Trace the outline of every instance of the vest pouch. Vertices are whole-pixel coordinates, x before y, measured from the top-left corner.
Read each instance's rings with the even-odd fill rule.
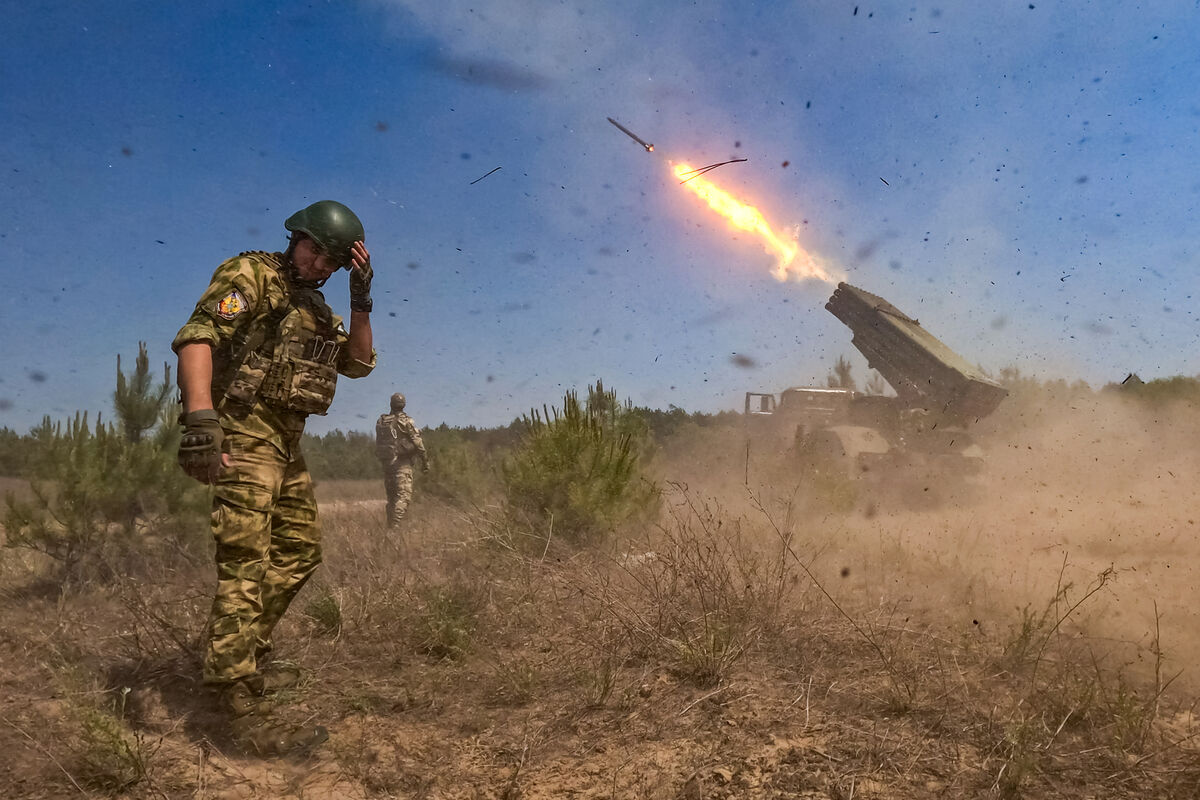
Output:
[[[271,367],[270,359],[256,351],[250,353],[238,369],[225,391],[221,402],[222,406],[229,404],[239,407],[248,408],[253,405],[257,398],[265,378]]]
[[[286,396],[281,405],[288,410],[309,414],[325,415],[332,402],[336,389],[337,373],[336,368],[331,365],[305,359],[291,358],[288,363],[289,368],[286,383]]]

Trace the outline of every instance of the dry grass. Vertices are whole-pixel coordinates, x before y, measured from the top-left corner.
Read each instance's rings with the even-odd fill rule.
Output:
[[[1133,634],[1114,635],[1112,613],[1128,571],[1057,553],[1049,577],[1015,593],[999,560],[981,562],[983,525],[970,509],[862,517],[806,506],[803,492],[779,485],[742,485],[749,469],[724,450],[717,472],[691,451],[668,476],[695,481],[669,489],[658,525],[627,531],[601,546],[579,549],[485,509],[462,511],[419,497],[401,535],[384,530],[381,486],[321,485],[327,561],[279,628],[276,655],[304,665],[307,681],[284,697],[283,713],[330,726],[330,744],[307,760],[265,763],[233,754],[197,676],[198,639],[211,588],[207,565],[181,561],[149,581],[78,587],[65,594],[37,581],[36,565],[8,566],[1,576],[0,665],[0,795],[13,798],[87,797],[524,798],[673,798],[1196,797],[1200,783],[1200,736],[1185,683],[1163,612]]]

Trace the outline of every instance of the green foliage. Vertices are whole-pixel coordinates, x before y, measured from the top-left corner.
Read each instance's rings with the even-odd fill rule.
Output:
[[[327,587],[321,586],[305,605],[304,613],[315,625],[321,632],[330,635],[336,635],[341,631],[343,623],[342,605],[337,596]]]
[[[831,371],[827,377],[827,385],[831,388],[843,388],[853,390],[857,390],[857,385],[852,373],[852,365],[850,361],[843,356],[839,356]]]
[[[417,473],[418,491],[428,492],[446,499],[479,506],[498,491],[497,466],[500,456],[482,437],[470,435],[475,431],[449,427],[443,424],[437,428],[424,431],[422,435],[428,452],[431,466],[428,473]]]
[[[118,794],[147,779],[152,760],[161,744],[161,740],[153,744],[148,743],[143,733],[130,729],[124,720],[124,700],[130,689],[125,688],[114,709],[81,704],[73,708],[78,722],[78,741],[73,751],[80,776],[87,785],[96,789]]]
[[[373,434],[352,431],[344,434],[341,430],[335,430],[320,436],[305,434],[302,438],[302,447],[307,465],[313,478],[317,480],[347,479],[352,480],[379,479],[381,475],[380,465],[375,453]]]
[[[640,417],[648,428],[655,442],[661,445],[667,440],[678,435],[695,432],[696,428],[709,428],[723,426],[741,425],[741,415],[735,411],[724,411],[713,414],[698,412],[689,413],[671,403],[667,410],[653,409],[646,407],[635,407],[629,410]]]
[[[1150,381],[1130,380],[1122,384],[1110,384],[1104,389],[1118,392],[1122,395],[1155,406],[1175,402],[1181,402],[1193,406],[1200,406],[1200,379],[1193,377],[1176,376],[1164,379],[1155,379]]]
[[[145,434],[159,423],[163,413],[170,405],[168,398],[172,390],[169,367],[165,365],[163,382],[155,387],[150,371],[148,354],[145,343],[139,343],[139,352],[136,359],[134,372],[128,378],[121,369],[121,357],[117,355],[117,385],[114,395],[114,404],[121,431],[129,442],[140,442]]]
[[[509,507],[566,540],[577,543],[592,540],[612,530],[618,523],[656,508],[659,491],[642,476],[641,462],[654,446],[645,422],[628,404],[622,405],[599,381],[589,389],[587,404],[581,404],[573,391],[565,395],[562,409],[544,407],[540,415],[535,409],[524,420],[526,434],[511,457],[504,462],[502,473]]]
[[[422,632],[421,649],[434,658],[455,660],[460,658],[469,651],[478,622],[478,618],[486,604],[487,596],[480,584],[474,584],[460,578],[441,584],[425,586],[419,593],[421,602],[420,625]]]
[[[0,429],[0,477],[23,477],[27,475],[34,448],[34,440],[32,435],[21,435],[5,427]]]
[[[118,410],[118,422],[89,424],[86,412],[57,425],[47,417],[31,434],[34,445],[29,467],[32,498],[24,502],[9,493],[3,521],[6,532],[5,546],[34,549],[58,561],[66,577],[82,577],[102,571],[113,572],[146,536],[165,535],[187,548],[203,527],[207,496],[175,465],[179,432],[175,421],[179,408],[169,400],[170,372],[165,367],[163,382],[156,386],[149,376],[149,363],[144,343],[140,345],[134,373],[126,377],[119,368],[115,404]]]

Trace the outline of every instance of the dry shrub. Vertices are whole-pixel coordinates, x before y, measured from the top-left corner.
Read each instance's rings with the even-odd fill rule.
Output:
[[[624,628],[635,652],[662,657],[677,675],[699,686],[714,686],[726,678],[733,666],[775,626],[791,585],[791,570],[781,551],[757,547],[742,518],[730,518],[718,504],[698,500],[678,485],[669,505],[670,520],[633,550],[616,558],[616,575],[597,572],[587,593],[600,600],[607,613]]]

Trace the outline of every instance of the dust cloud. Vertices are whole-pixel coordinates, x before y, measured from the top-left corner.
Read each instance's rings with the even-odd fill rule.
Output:
[[[1111,569],[1101,588],[1072,614],[1062,629],[1094,637],[1107,664],[1136,672],[1152,670],[1156,636],[1164,656],[1164,678],[1184,670],[1176,686],[1200,687],[1200,677],[1188,668],[1200,659],[1200,512],[1193,490],[1199,471],[1200,413],[1184,404],[1150,407],[1114,393],[1086,390],[1039,403],[1012,397],[972,432],[986,454],[986,468],[979,480],[953,491],[949,475],[938,502],[895,502],[895,496],[876,498],[859,489],[851,507],[832,508],[788,460],[785,450],[755,449],[742,431],[704,432],[667,450],[662,474],[753,522],[765,513],[792,526],[800,552],[834,596],[864,612],[891,605],[903,614],[970,635],[1007,636],[1025,608],[1041,613],[1068,584],[1056,618]]]

